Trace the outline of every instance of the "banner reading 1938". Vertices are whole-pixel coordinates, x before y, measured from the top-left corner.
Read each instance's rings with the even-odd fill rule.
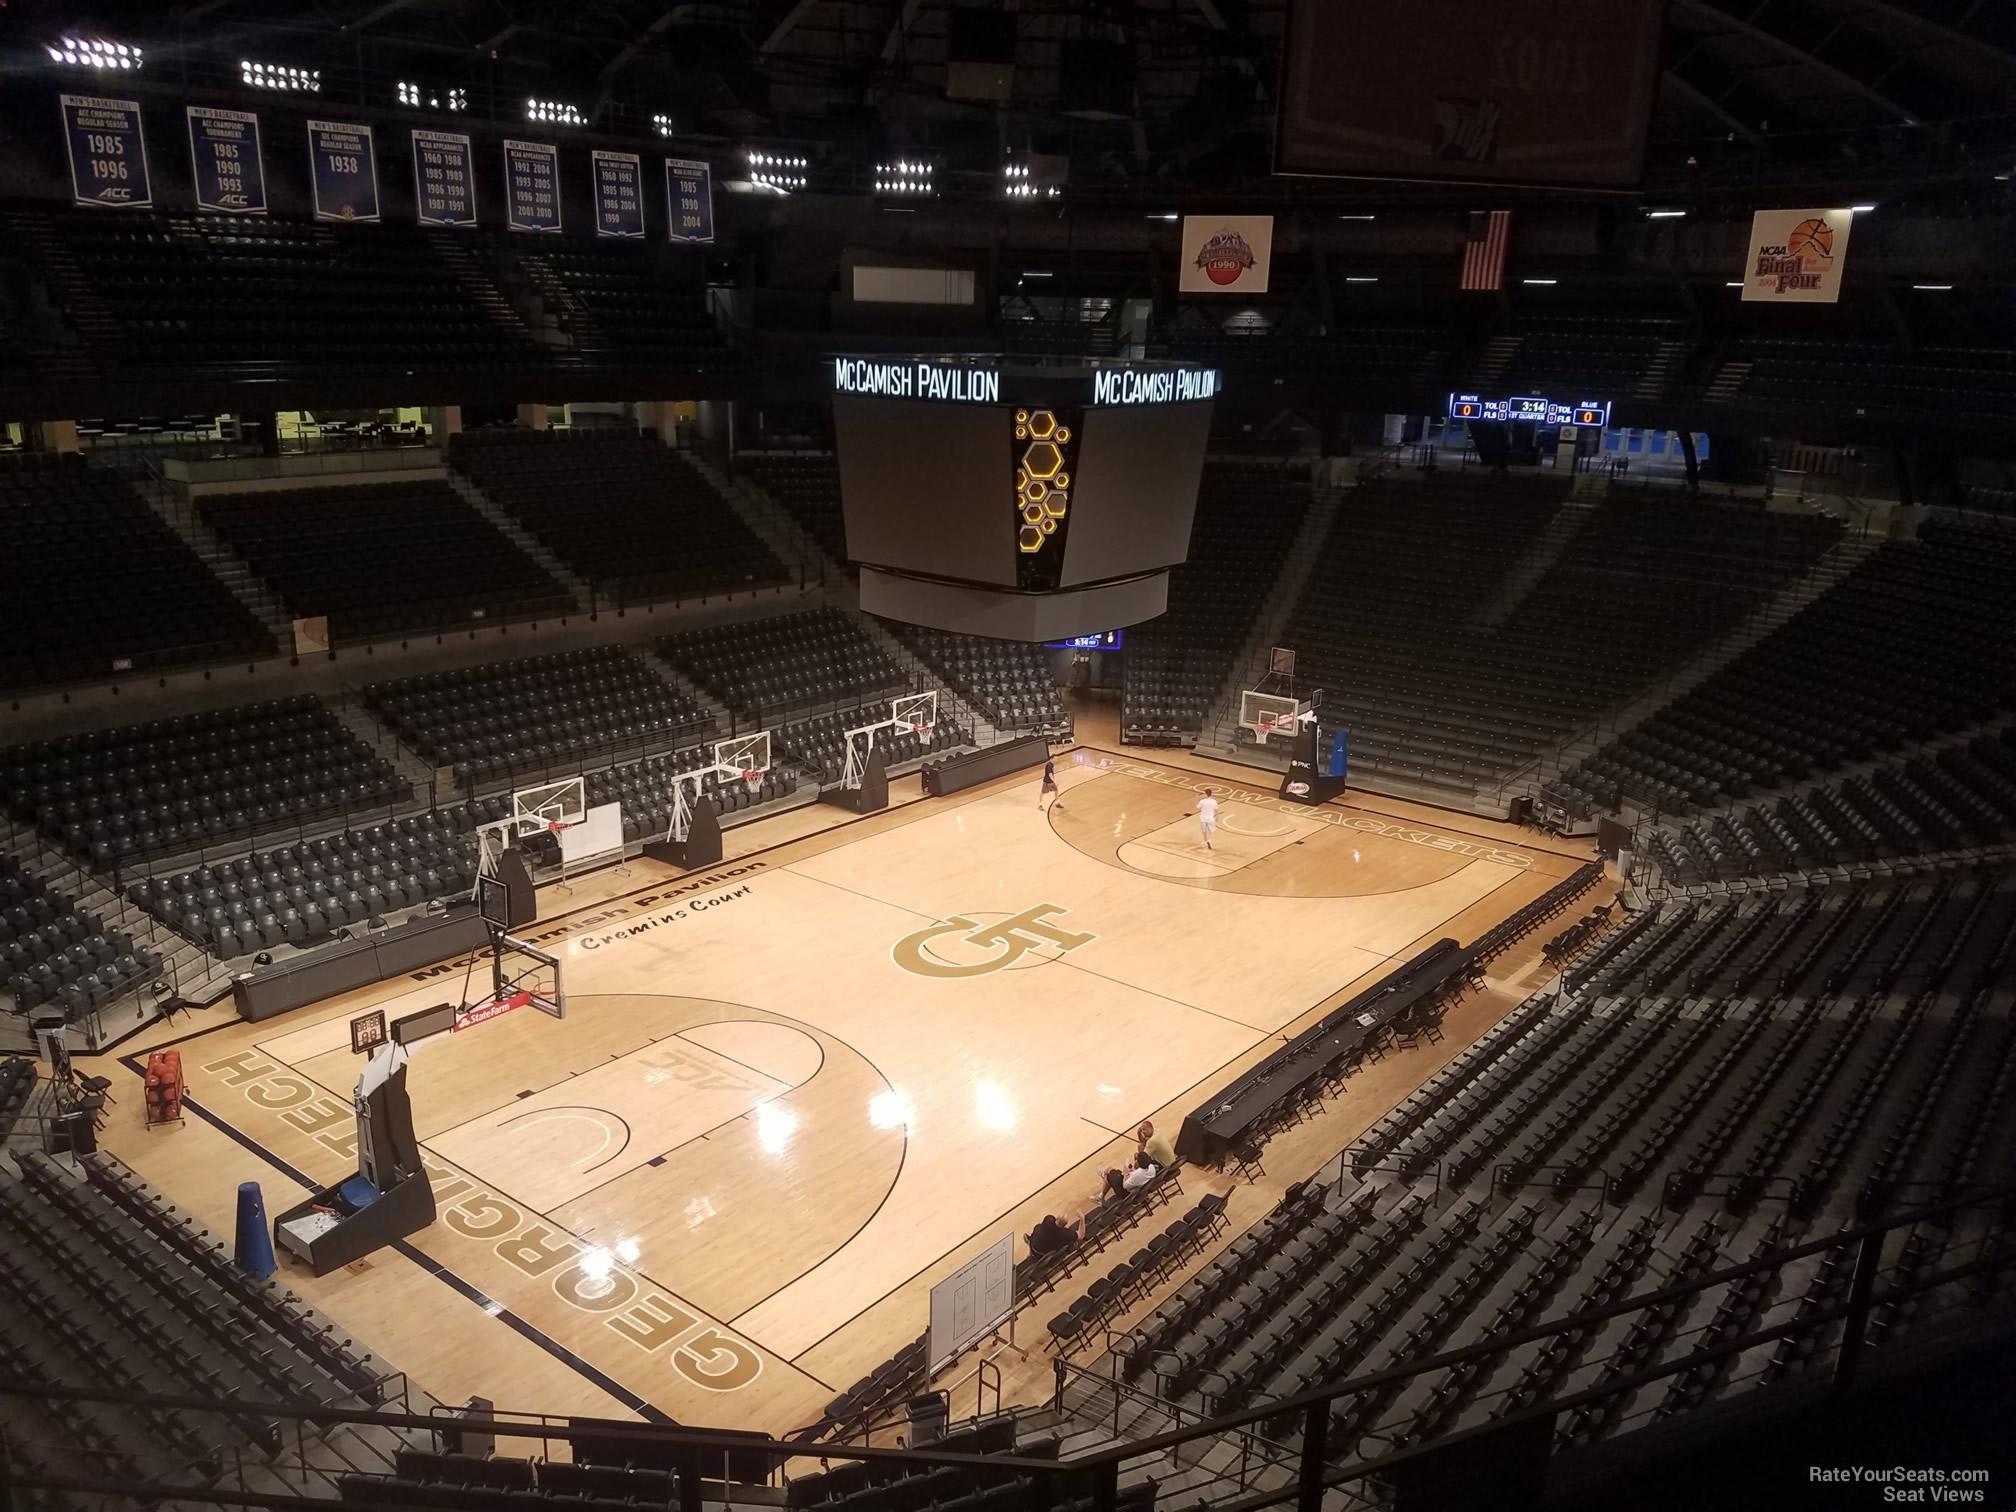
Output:
[[[474,226],[477,219],[471,138],[466,134],[414,129],[412,134],[417,216],[423,226]]]
[[[503,144],[507,202],[507,225],[515,231],[559,233],[563,228],[559,193],[557,148],[551,144],[506,139]]]
[[[596,213],[595,233],[598,237],[641,239],[646,235],[641,190],[641,160],[638,154],[596,150],[592,154],[594,200]]]
[[[74,199],[80,205],[143,208],[151,206],[151,187],[138,101],[63,94],[60,98]]]
[[[307,122],[311,160],[311,179],[315,219],[375,223],[381,217],[372,128],[367,125],[311,120]]]
[[[243,214],[264,214],[268,210],[258,118],[252,112],[189,105],[186,109],[196,202],[201,210]]]

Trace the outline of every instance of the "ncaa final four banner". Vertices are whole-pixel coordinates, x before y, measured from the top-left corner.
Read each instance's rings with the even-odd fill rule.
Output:
[[[1756,211],[1754,216],[1747,263],[1744,271],[1742,300],[1746,302],[1838,302],[1846,253],[1854,216],[1850,209]]]
[[[128,208],[151,207],[151,186],[138,101],[63,94],[60,99],[74,200],[79,205]]]
[[[377,222],[381,216],[372,127],[366,125],[310,120],[307,125],[311,162],[311,181],[314,219],[357,222]]]
[[[1183,221],[1179,291],[1184,293],[1263,294],[1268,288],[1273,228],[1272,216],[1191,216]]]
[[[503,144],[507,200],[507,224],[510,230],[539,233],[559,233],[562,229],[557,149],[554,145],[507,139]]]
[[[595,213],[595,234],[599,237],[623,239],[642,239],[645,235],[644,212],[641,196],[641,158],[638,154],[596,150],[591,153]]]
[[[251,112],[189,105],[186,109],[196,203],[200,210],[240,214],[265,214],[268,208],[258,118]]]

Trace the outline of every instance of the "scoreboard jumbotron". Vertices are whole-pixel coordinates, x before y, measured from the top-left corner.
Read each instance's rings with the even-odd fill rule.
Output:
[[[1487,398],[1475,393],[1451,393],[1447,413],[1450,420],[1464,421],[1525,423],[1553,427],[1568,426],[1609,427],[1611,416],[1611,401],[1583,399],[1573,404],[1560,403],[1543,396],[1517,396],[1506,398]]]

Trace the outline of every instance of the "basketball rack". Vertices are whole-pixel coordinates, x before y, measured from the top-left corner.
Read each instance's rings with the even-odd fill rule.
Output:
[[[478,881],[470,896],[479,900],[483,876],[495,876],[501,855],[517,840],[540,832],[558,835],[584,819],[587,813],[585,778],[577,776],[513,791],[511,817],[478,826]],[[561,886],[568,887],[565,849],[561,849]]]
[[[771,768],[771,740],[769,731],[758,731],[714,744],[712,764],[679,775],[674,785],[672,809],[664,839],[671,842],[684,842],[690,833],[694,805],[709,778],[719,776],[743,781],[752,796],[761,789],[765,777]]]
[[[886,729],[905,731],[916,735],[921,743],[928,747],[934,740],[937,721],[938,695],[936,691],[895,696],[890,701],[890,717],[846,731],[842,786],[848,790],[857,790],[862,786],[868,754],[872,751],[874,734]]]

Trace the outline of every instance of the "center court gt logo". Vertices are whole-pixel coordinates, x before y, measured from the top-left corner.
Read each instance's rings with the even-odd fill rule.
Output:
[[[892,958],[899,967],[921,976],[944,979],[972,978],[1015,967],[1033,952],[1042,952],[1026,963],[1032,965],[1057,958],[1098,938],[1094,933],[1069,931],[1049,920],[1068,911],[1061,905],[1041,903],[1009,916],[990,916],[987,923],[968,915],[956,915],[902,937],[891,948]]]

